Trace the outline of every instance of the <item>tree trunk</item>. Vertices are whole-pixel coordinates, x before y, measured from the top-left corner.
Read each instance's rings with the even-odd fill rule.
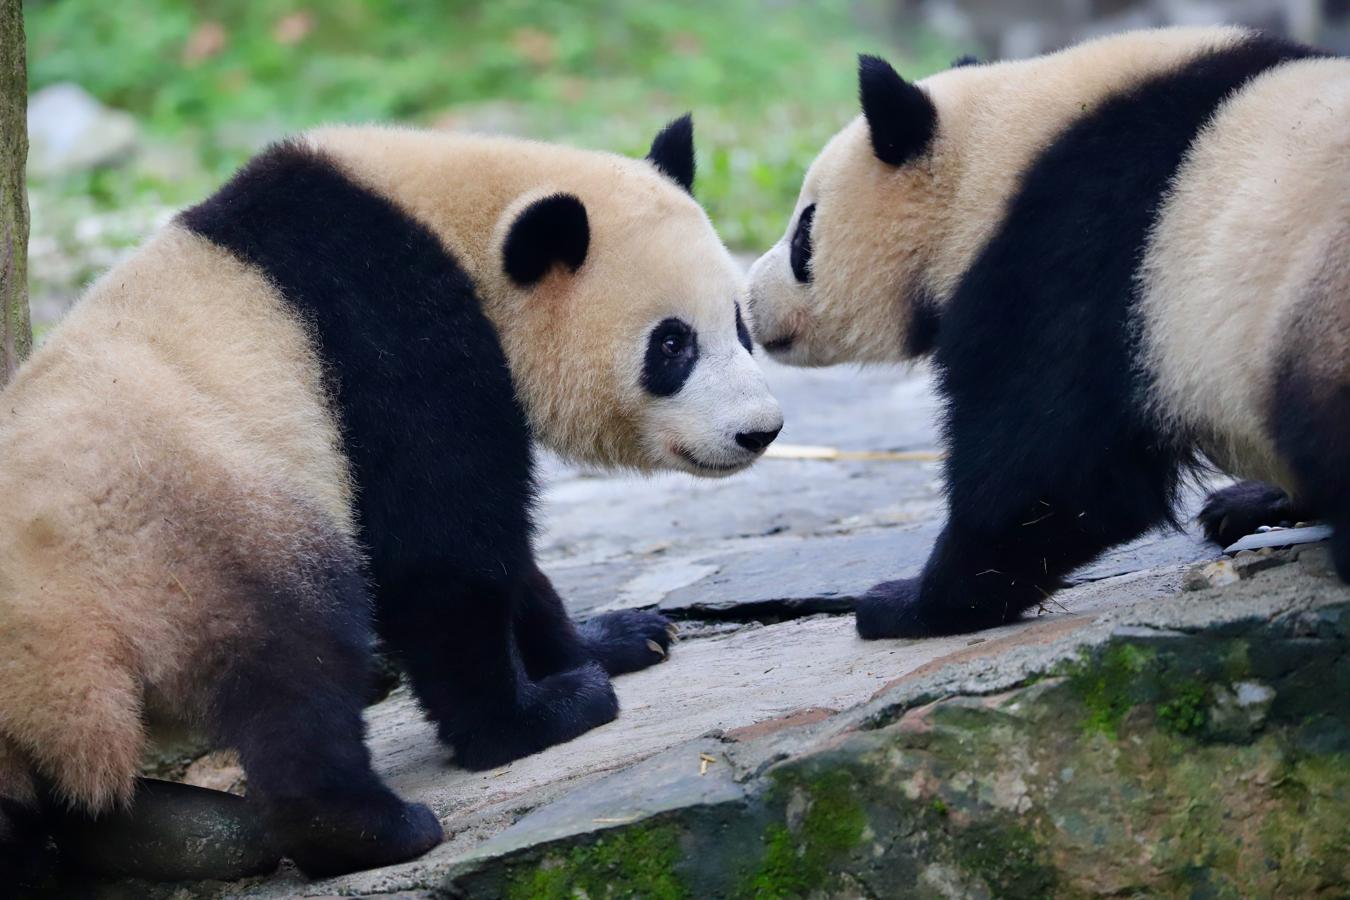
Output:
[[[0,387],[5,384],[31,349],[32,341],[27,288],[27,250],[29,230],[28,206],[25,184],[25,169],[28,146],[26,123],[27,88],[25,39],[21,0],[0,0]]]

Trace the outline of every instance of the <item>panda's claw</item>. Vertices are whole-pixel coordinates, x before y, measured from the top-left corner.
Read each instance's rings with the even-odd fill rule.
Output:
[[[667,657],[675,635],[671,630],[672,623],[664,616],[653,611],[637,610],[621,610],[600,615],[577,625],[578,634],[591,657],[601,664],[610,675],[621,675],[646,668],[664,661]]]

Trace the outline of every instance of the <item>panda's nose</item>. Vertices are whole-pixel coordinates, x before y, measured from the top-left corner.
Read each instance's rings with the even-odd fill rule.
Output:
[[[735,439],[737,444],[749,451],[756,452],[763,450],[777,437],[781,430],[781,426],[771,431],[744,432],[736,434]]]

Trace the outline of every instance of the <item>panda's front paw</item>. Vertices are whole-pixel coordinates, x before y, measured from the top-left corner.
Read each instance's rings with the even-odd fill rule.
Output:
[[[270,803],[265,806],[271,836],[309,879],[326,878],[361,870],[383,867],[419,857],[442,842],[443,830],[435,814],[424,805],[404,802],[387,790],[381,789],[350,797],[339,794],[317,801],[303,799],[282,804]]]
[[[998,626],[1017,619],[1022,607],[989,597],[980,605],[949,606],[922,595],[919,577],[879,583],[856,601],[856,624],[859,635],[866,640],[889,638],[915,638],[961,634]]]
[[[567,742],[590,730],[614,720],[618,716],[619,704],[608,675],[599,665],[592,663],[576,669],[560,672],[521,686],[516,704],[508,709],[495,705],[482,709],[475,715],[461,714],[441,722],[440,737],[453,749],[455,762],[464,768],[475,770],[496,768],[555,745]]]
[[[1258,481],[1242,481],[1216,491],[1211,494],[1197,516],[1197,520],[1209,540],[1225,547],[1254,532],[1262,525],[1273,526],[1289,523],[1296,515],[1289,495],[1279,487]]]
[[[918,606],[920,581],[917,577],[881,583],[874,586],[858,599],[855,606],[857,631],[864,640],[909,637],[923,637],[934,633],[929,627]]]
[[[637,610],[622,610],[600,615],[577,625],[578,634],[591,657],[601,664],[610,675],[620,675],[646,668],[666,660],[676,629],[672,622],[664,616],[654,612]]]

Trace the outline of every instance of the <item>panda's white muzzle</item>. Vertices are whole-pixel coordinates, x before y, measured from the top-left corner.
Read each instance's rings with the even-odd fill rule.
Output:
[[[703,356],[677,395],[653,401],[648,423],[654,450],[665,466],[707,477],[725,476],[743,470],[759,458],[784,425],[780,406],[769,390],[766,379],[748,351],[736,343]]]

